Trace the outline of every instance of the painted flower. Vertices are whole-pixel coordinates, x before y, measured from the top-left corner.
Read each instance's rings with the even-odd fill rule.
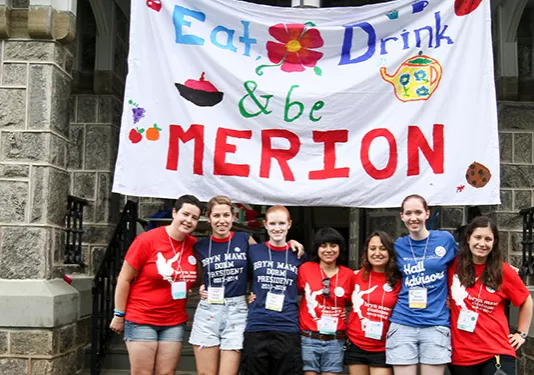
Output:
[[[269,34],[277,41],[267,41],[266,46],[269,60],[276,66],[281,66],[281,70],[285,72],[301,72],[305,70],[305,67],[313,68],[316,74],[321,75],[321,70],[316,66],[318,61],[322,58],[324,53],[313,50],[323,46],[324,42],[319,31],[315,28],[309,28],[309,26],[316,26],[312,23],[308,22],[304,24],[277,24],[269,28]],[[257,74],[262,75],[261,69],[270,65],[263,65],[257,68]]]
[[[419,70],[414,73],[414,76],[417,81],[427,81],[426,79],[427,73],[423,70]]]
[[[429,95],[429,89],[423,85],[416,90],[416,94],[420,97],[425,97]]]
[[[410,75],[408,74],[403,74],[402,76],[401,74],[399,81],[401,85],[406,86],[410,81]]]

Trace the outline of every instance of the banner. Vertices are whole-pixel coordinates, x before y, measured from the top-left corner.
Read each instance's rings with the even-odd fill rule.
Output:
[[[433,205],[499,204],[499,148],[493,68],[490,1],[474,0],[403,0],[359,7],[310,9],[266,6],[233,0],[152,0],[132,2],[129,66],[113,192],[137,196],[175,198],[188,192],[204,200],[221,193],[238,202],[311,206],[398,207],[406,194],[420,193]]]

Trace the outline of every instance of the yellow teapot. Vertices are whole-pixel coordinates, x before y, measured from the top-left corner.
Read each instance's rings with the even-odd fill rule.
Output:
[[[386,74],[386,67],[381,67],[380,72],[383,79],[393,85],[396,97],[403,102],[414,101],[428,100],[437,88],[440,82],[442,74],[442,68],[439,62],[434,58],[424,55],[420,52],[419,54],[404,61],[393,75]]]

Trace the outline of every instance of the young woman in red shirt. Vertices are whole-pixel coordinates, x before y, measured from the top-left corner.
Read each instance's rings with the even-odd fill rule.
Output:
[[[345,305],[349,303],[353,286],[352,282],[353,272],[348,268],[341,265],[341,256],[344,252],[345,242],[341,234],[333,228],[322,228],[316,232],[311,257],[312,261],[304,264],[300,267],[298,277],[298,285],[299,293],[305,295],[301,301],[299,315],[302,345],[303,368],[305,375],[326,374],[340,374],[343,370],[343,347],[346,336]]]
[[[515,359],[517,351],[525,341],[531,320],[533,303],[529,292],[515,270],[508,263],[504,263],[499,245],[499,233],[495,222],[487,217],[476,217],[467,227],[466,240],[462,245],[459,255],[452,265],[448,273],[450,293],[452,347],[452,363],[449,367],[452,375],[492,375],[497,374],[516,375]],[[510,333],[505,311],[505,304],[507,300],[520,307],[517,332]]]
[[[385,346],[386,336],[389,325],[389,318],[397,301],[401,285],[401,276],[396,264],[396,257],[392,239],[386,232],[376,231],[368,237],[364,246],[366,250],[361,259],[361,269],[355,272],[353,278],[352,307],[349,317],[348,328],[349,344],[345,352],[344,364],[348,366],[351,375],[393,375],[391,366],[386,364]]]
[[[117,333],[125,332],[124,337],[128,351],[132,375],[173,375],[180,359],[185,324],[189,318],[186,311],[187,292],[193,285],[196,280],[196,258],[193,253],[193,246],[196,241],[190,234],[195,230],[202,210],[199,200],[192,195],[184,195],[177,200],[172,213],[173,219],[170,225],[154,229],[138,235],[128,250],[118,279],[115,296],[115,312],[110,328]]]

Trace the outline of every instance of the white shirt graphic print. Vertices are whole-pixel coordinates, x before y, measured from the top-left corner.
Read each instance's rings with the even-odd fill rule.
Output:
[[[471,311],[467,307],[464,301],[468,297],[468,293],[465,288],[461,283],[457,274],[453,275],[453,280],[451,288],[451,295],[457,306],[459,306],[462,310],[466,310]]]
[[[309,314],[311,315],[314,320],[318,320],[318,318],[315,309],[319,306],[319,302],[317,300],[317,296],[318,296],[322,293],[322,289],[321,289],[317,291],[312,291],[310,286],[309,283],[306,283],[305,288],[305,297],[308,310]]]
[[[365,331],[368,319],[362,315],[361,307],[364,305],[365,301],[363,296],[371,293],[377,288],[377,284],[371,288],[367,290],[362,290],[359,284],[356,284],[352,296],[353,311],[357,314],[360,319],[362,328]]]
[[[163,278],[165,280],[171,282],[175,279],[175,275],[179,273],[171,266],[179,259],[180,253],[176,254],[175,256],[170,259],[166,259],[161,252],[158,252],[157,255],[156,265],[158,272]]]

